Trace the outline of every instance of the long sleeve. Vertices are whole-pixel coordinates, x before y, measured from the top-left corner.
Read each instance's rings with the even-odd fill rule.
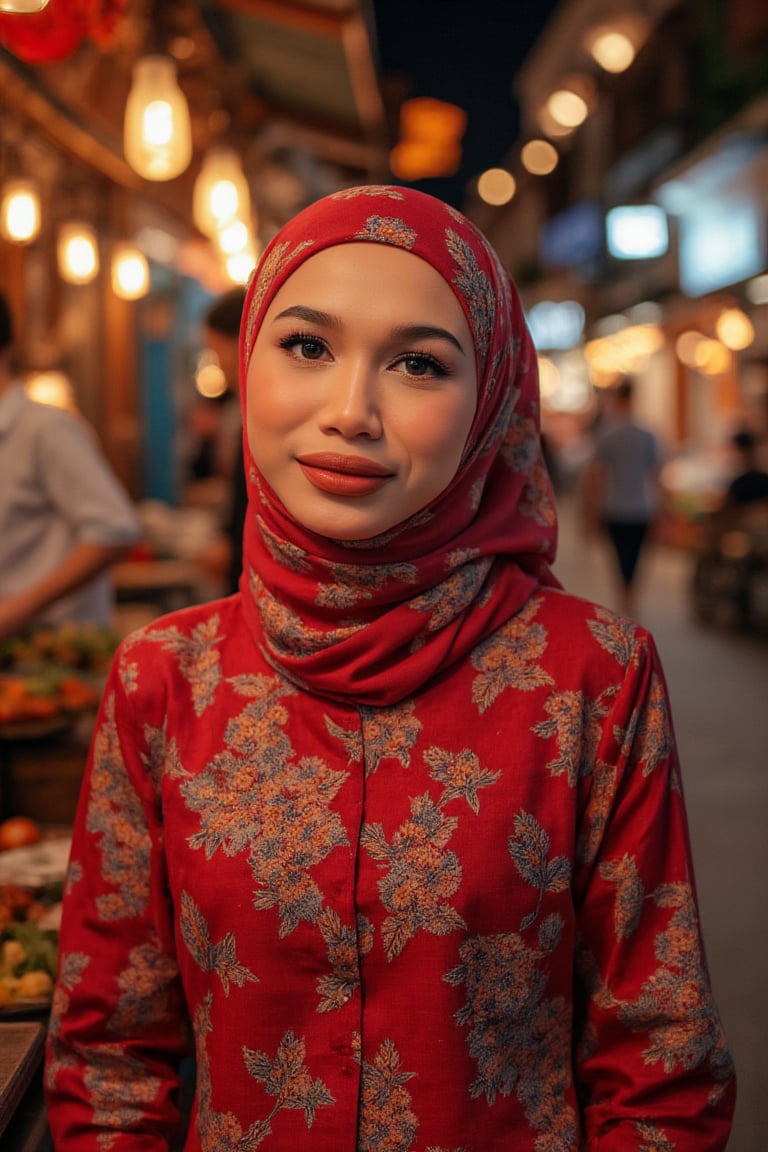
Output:
[[[589,1152],[722,1152],[727,1142],[735,1097],[731,1057],[710,988],[699,923],[685,809],[666,686],[653,643],[640,632],[620,689],[616,692],[602,728],[577,854],[576,892],[577,896],[578,967],[583,988],[576,1061],[576,1071]]]
[[[173,939],[172,911],[167,893],[161,814],[150,772],[137,750],[141,743],[134,739],[124,684],[116,661],[107,686],[97,724],[78,811],[66,887],[57,982],[47,1051],[46,1086],[50,1126],[57,1152],[82,1152],[105,1148],[152,1152],[165,1148],[177,1122],[178,1063],[186,1045],[186,1030]]]

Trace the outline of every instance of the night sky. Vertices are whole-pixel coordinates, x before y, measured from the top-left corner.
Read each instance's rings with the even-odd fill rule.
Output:
[[[455,177],[421,181],[420,187],[461,208],[467,183],[488,166],[502,164],[518,135],[519,117],[512,89],[515,74],[550,14],[557,6],[558,0],[376,0],[374,6],[381,72],[405,98],[428,95],[460,105],[468,114],[468,125],[463,141],[463,163]]]

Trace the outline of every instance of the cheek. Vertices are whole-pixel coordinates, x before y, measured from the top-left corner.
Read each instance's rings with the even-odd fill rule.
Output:
[[[414,451],[424,462],[439,470],[444,475],[449,472],[451,478],[459,465],[472,424],[475,406],[466,402],[462,397],[451,403],[425,413],[415,414],[410,429],[410,436]]]

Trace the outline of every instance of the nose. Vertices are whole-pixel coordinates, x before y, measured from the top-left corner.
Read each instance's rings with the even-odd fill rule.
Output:
[[[371,439],[377,439],[383,434],[377,380],[375,369],[362,358],[337,361],[326,379],[324,400],[320,414],[320,421],[324,431],[339,434],[348,439],[362,436]]]

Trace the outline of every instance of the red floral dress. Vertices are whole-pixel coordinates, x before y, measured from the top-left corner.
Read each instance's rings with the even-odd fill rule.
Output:
[[[479,383],[477,410],[457,476],[431,505],[378,539],[341,542],[313,536],[280,505],[245,450],[249,503],[240,594],[163,618],[122,643],[105,692],[79,808],[68,879],[46,1073],[50,1122],[58,1152],[161,1152],[177,1134],[180,1062],[194,1052],[195,1092],[184,1144],[186,1151],[346,1152],[723,1152],[735,1099],[732,1062],[712,997],[700,938],[685,812],[666,688],[652,640],[640,627],[560,590],[550,572],[557,519],[540,451],[536,360],[516,293],[491,249],[467,219],[430,197],[405,189],[366,187],[331,196],[303,212],[268,245],[245,300],[241,379],[266,308],[292,269],[324,247],[349,241],[394,244],[430,262],[453,288],[473,332]]]
[[[649,636],[607,611],[547,589],[445,677],[389,708],[321,703],[280,676],[245,643],[238,597],[172,616],[125,643],[106,691],[74,841],[47,1076],[54,1145],[63,1151],[163,1149],[175,1122],[179,1062],[191,1023],[197,1067],[196,1102],[185,1149],[364,1150],[598,1149],[602,1152],[701,1152],[725,1148],[732,1104],[732,1066],[711,994],[700,943],[681,791],[662,674]]]

